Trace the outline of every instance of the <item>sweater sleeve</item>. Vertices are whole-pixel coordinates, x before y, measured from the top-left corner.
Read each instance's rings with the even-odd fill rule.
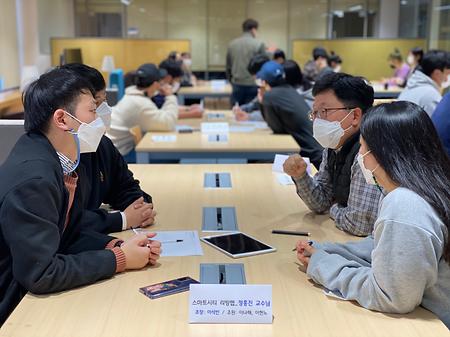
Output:
[[[372,235],[361,240],[344,243],[330,243],[332,242],[318,243],[314,242],[313,247],[323,250],[329,254],[336,254],[341,256],[348,260],[352,260],[357,262],[363,266],[371,266],[371,255],[374,248],[374,240]]]
[[[150,131],[169,131],[174,130],[178,117],[178,104],[175,95],[165,96],[165,101],[160,110],[150,100],[143,111],[141,115],[140,124],[143,130]]]
[[[116,272],[116,261],[114,253],[110,250],[104,250],[87,251],[71,255],[65,255],[58,253],[60,242],[59,213],[63,204],[57,201],[62,199],[59,188],[42,179],[36,178],[28,181],[8,193],[4,200],[1,215],[1,228],[12,257],[12,267],[14,278],[29,291],[38,294],[60,291],[95,282],[101,279],[111,277]]]
[[[298,195],[308,207],[308,208],[317,213],[324,213],[328,211],[332,204],[332,187],[331,178],[327,166],[327,150],[324,150],[322,154],[322,161],[318,171],[314,177],[312,177],[308,174],[306,174],[302,177],[298,179],[293,179],[296,186],[297,193]]]
[[[391,313],[406,313],[411,311],[421,303],[424,291],[428,286],[436,281],[439,258],[434,243],[435,238],[429,233],[420,228],[410,225],[389,220],[377,225],[375,247],[372,253],[372,263],[370,267],[335,253],[329,253],[325,250],[319,250],[313,254],[307,269],[307,273],[315,282],[319,283],[332,290],[339,290],[346,299],[358,301],[363,307],[374,310]],[[365,242],[370,246],[370,237]]]
[[[122,227],[123,223],[122,218],[120,212],[109,212],[103,209],[88,210],[86,209],[82,211],[82,217],[80,222],[83,227],[97,232],[106,234],[111,233],[118,232],[122,231]]]

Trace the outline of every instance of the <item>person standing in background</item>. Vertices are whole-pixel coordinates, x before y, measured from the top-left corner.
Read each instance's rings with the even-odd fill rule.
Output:
[[[248,65],[252,57],[257,54],[265,54],[265,44],[256,38],[258,27],[259,26],[257,21],[252,19],[247,19],[242,23],[243,35],[235,39],[229,44],[226,59],[226,75],[232,86],[232,95],[231,102],[233,106],[236,102],[240,105],[250,102],[257,94],[257,88],[253,77],[248,71]]]

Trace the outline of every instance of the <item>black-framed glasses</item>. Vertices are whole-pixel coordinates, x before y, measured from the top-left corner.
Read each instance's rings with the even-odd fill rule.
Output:
[[[316,118],[322,119],[326,119],[328,115],[328,112],[331,111],[346,110],[348,111],[356,108],[352,107],[337,107],[335,108],[324,108],[317,110],[311,110],[308,115],[310,119],[310,120],[314,120]]]

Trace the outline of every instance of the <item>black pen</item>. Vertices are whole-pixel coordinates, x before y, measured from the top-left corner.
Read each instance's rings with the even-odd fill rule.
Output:
[[[296,231],[278,230],[272,230],[272,233],[275,234],[295,235],[302,236],[309,236],[312,234],[309,232],[300,231]]]
[[[174,243],[183,242],[183,239],[178,239],[174,240],[170,240],[164,241],[159,241],[162,243],[160,244],[165,243]],[[132,228],[133,232],[137,235],[141,234],[134,228]],[[149,241],[153,241],[153,238],[148,238]],[[157,239],[156,241],[158,241]]]

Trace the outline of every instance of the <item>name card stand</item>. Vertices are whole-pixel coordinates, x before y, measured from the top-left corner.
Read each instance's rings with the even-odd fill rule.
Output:
[[[189,323],[217,323],[262,324],[272,324],[273,320],[272,311],[272,285],[248,285],[226,284],[190,284],[189,312]]]

